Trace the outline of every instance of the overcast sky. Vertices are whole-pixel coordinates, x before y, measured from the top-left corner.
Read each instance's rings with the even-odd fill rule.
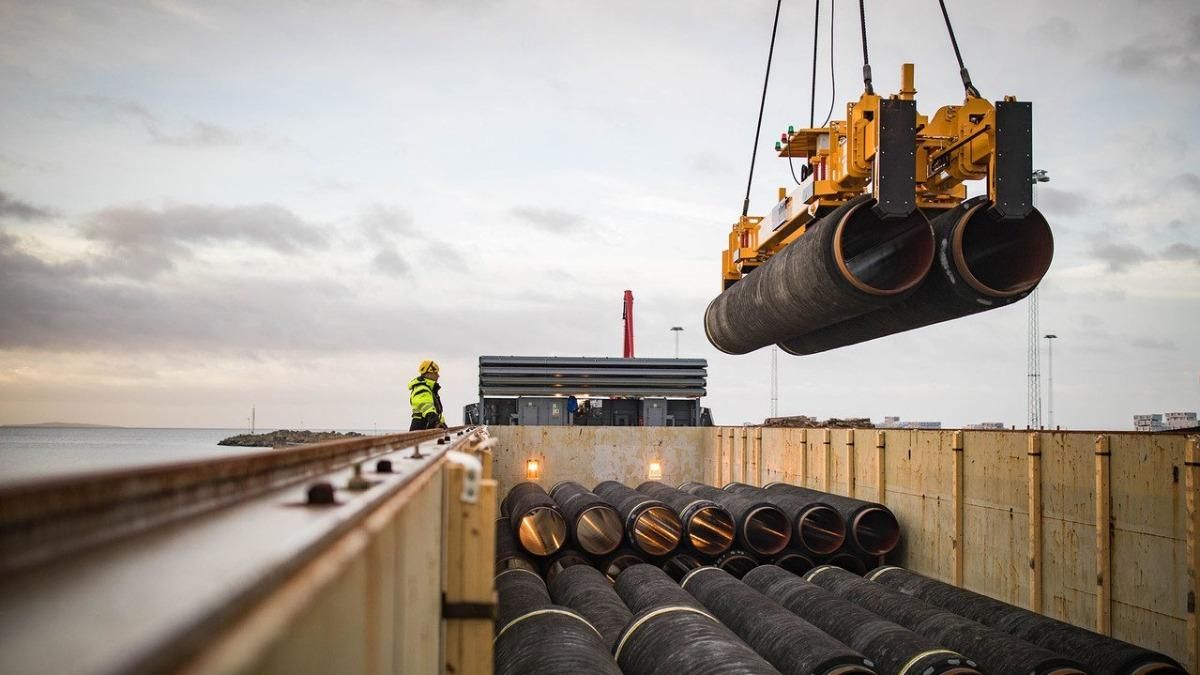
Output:
[[[671,356],[674,324],[682,326],[681,355],[709,359],[709,405],[719,424],[761,420],[770,410],[770,350],[733,358],[708,346],[702,327],[703,309],[719,288],[719,255],[741,206],[774,4],[768,0],[652,2],[415,1],[411,2],[0,2],[0,424],[55,420],[129,425],[237,427],[257,405],[259,426],[393,428],[407,425],[406,383],[423,357],[439,360],[451,422],[475,395],[480,354],[620,356],[622,290],[634,290],[638,356]],[[1012,94],[1035,105],[1035,163],[1053,178],[1036,196],[1056,232],[1056,259],[1041,291],[1041,331],[1059,334],[1054,353],[1055,423],[1083,428],[1130,428],[1133,413],[1200,409],[1200,140],[1200,7],[1190,0],[984,3],[948,1],[973,81],[988,99]],[[1027,305],[1019,305],[813,357],[780,356],[780,413],[1025,424]],[[876,89],[894,93],[901,62],[915,62],[921,112],[962,101],[956,66],[936,1],[866,2]],[[807,125],[813,4],[785,0],[751,208],[763,214],[792,177],[769,147],[787,124]],[[856,3],[841,1],[833,26],[837,114],[861,92]],[[822,30],[817,110],[830,106],[828,28]]]

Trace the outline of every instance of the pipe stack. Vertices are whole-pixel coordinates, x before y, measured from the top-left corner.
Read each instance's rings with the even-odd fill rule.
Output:
[[[619,634],[632,619],[632,614],[613,588],[612,584],[603,573],[590,566],[573,566],[559,574],[549,584],[549,593],[554,602],[573,609],[586,618],[600,633],[610,651],[615,648]]]
[[[561,548],[566,539],[567,530],[566,521],[555,502],[539,484],[531,482],[522,482],[513,487],[500,505],[501,514],[509,518],[512,531],[516,534],[517,540],[526,551],[537,556],[544,556],[552,554]]]
[[[757,495],[779,495],[806,501],[824,503],[836,509],[846,523],[846,545],[840,550],[851,552],[870,561],[889,553],[899,544],[901,532],[899,523],[890,509],[881,504],[828,493],[786,483],[772,482],[761,488],[732,483],[732,489]]]
[[[1033,675],[1084,675],[1084,666],[1055,652],[1042,648],[997,629],[989,627],[932,605],[836,567],[823,566],[808,573],[806,579],[867,610],[970,657],[987,673],[1027,673]]]
[[[623,518],[627,541],[632,548],[648,556],[666,556],[676,549],[680,542],[683,530],[683,525],[678,515],[665,503],[615,481],[603,481],[593,490],[617,510]]]
[[[637,486],[637,491],[662,501],[676,511],[683,523],[687,541],[694,550],[705,556],[716,556],[722,554],[732,546],[734,539],[734,521],[727,509],[715,502],[699,497],[656,481],[647,481]]]
[[[726,508],[734,518],[736,539],[742,547],[758,555],[770,556],[778,553],[786,548],[791,539],[792,523],[784,512],[766,500],[726,491],[696,482],[680,484],[679,489],[699,497],[717,502]]]
[[[943,583],[895,566],[884,566],[867,575],[869,580],[980,623],[1003,631],[1042,648],[1069,656],[1078,660],[1087,671],[1099,675],[1144,675],[1150,673],[1157,675],[1180,674],[1186,672],[1176,661],[1162,654],[1081,628],[989,597]]]
[[[550,492],[550,496],[565,516],[573,545],[582,551],[592,555],[608,555],[620,545],[625,532],[618,512],[600,496],[588,490],[577,482],[564,481],[555,485]]]

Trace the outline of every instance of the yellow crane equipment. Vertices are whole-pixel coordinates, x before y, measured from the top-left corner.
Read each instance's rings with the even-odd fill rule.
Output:
[[[846,117],[817,128],[789,128],[774,145],[780,157],[802,161],[799,185],[789,193],[781,187],[777,204],[764,216],[743,215],[733,224],[722,260],[722,290],[705,311],[705,329],[711,343],[723,351],[740,355],[774,343],[791,354],[812,354],[1010,304],[1030,294],[1048,270],[1054,252],[1050,226],[1032,204],[1032,105],[1009,96],[993,103],[980,96],[963,65],[944,4],[941,0],[967,94],[961,105],[945,105],[928,117],[917,112],[914,65],[902,64],[900,91],[887,97],[875,93],[871,84],[863,7],[864,93],[846,106]],[[986,194],[967,200],[966,181],[986,180]]]

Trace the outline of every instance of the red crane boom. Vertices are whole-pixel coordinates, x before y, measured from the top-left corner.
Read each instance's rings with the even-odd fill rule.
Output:
[[[631,290],[624,290],[623,316],[624,324],[624,345],[623,354],[624,358],[634,358],[634,352],[633,306],[633,295]]]

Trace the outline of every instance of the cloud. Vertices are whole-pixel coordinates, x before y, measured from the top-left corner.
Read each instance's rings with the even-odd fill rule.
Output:
[[[1200,248],[1194,245],[1183,243],[1174,243],[1165,250],[1162,255],[1162,259],[1173,261],[1191,261],[1200,264]]]
[[[1121,272],[1134,265],[1150,260],[1151,256],[1144,250],[1135,244],[1124,242],[1110,242],[1094,243],[1091,249],[1091,255],[1108,264],[1109,269],[1114,272]]]
[[[1174,79],[1178,77],[1188,77],[1200,64],[1200,13],[1176,23],[1174,27],[1178,32],[1172,35],[1162,34],[1142,34],[1133,41],[1119,47],[1107,56],[1107,62],[1115,71],[1132,76],[1150,76]]]
[[[412,274],[411,265],[398,252],[393,249],[385,249],[377,252],[372,260],[373,267],[379,272],[385,275],[396,278],[411,278]]]
[[[1073,216],[1082,213],[1090,201],[1084,194],[1048,187],[1036,187],[1036,196],[1038,208],[1047,213],[1065,216]]]
[[[9,218],[16,220],[27,221],[51,217],[55,214],[48,210],[13,198],[3,191],[0,191],[0,219]]]
[[[80,230],[85,237],[101,246],[105,256],[96,261],[97,271],[121,274],[134,278],[147,278],[174,268],[177,261],[193,258],[196,246],[237,243],[259,246],[283,255],[289,255],[321,247],[327,238],[319,228],[302,220],[292,212],[277,205],[263,204],[234,207],[200,206],[178,206],[155,210],[143,207],[118,207],[106,209],[93,215]]]
[[[169,146],[209,148],[241,145],[252,139],[256,135],[237,131],[211,122],[196,121],[183,125],[183,129],[170,129],[162,119],[144,106],[134,101],[104,96],[85,96],[78,99],[94,109],[137,123],[148,135],[153,143]]]
[[[586,221],[582,215],[554,208],[532,207],[515,207],[510,210],[510,214],[544,231],[558,234],[567,233],[583,226]]]
[[[1196,195],[1200,195],[1200,176],[1194,173],[1186,172],[1176,176],[1172,182],[1181,186]]]
[[[1061,17],[1053,17],[1035,26],[1032,30],[1045,43],[1061,47],[1067,47],[1076,42],[1079,36],[1079,32],[1075,25]]]
[[[1144,337],[1132,340],[1130,344],[1135,347],[1148,350],[1167,351],[1175,351],[1178,349],[1176,343],[1170,340],[1164,340]]]

